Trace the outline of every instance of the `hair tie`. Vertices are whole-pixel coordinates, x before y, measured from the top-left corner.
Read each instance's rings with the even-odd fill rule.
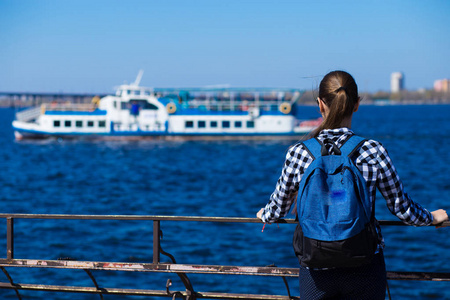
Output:
[[[347,92],[347,91],[345,87],[342,86],[338,88],[335,92],[337,93],[341,91],[342,89],[346,94]]]

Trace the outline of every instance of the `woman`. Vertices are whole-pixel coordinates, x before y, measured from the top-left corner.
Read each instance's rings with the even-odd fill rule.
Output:
[[[325,269],[313,269],[300,265],[300,299],[385,299],[386,281],[386,272],[382,250],[384,245],[379,226],[375,219],[379,243],[373,259],[367,264],[361,266]],[[375,200],[376,191],[377,187],[387,202],[387,206],[391,212],[406,224],[417,226],[437,225],[449,219],[447,213],[442,209],[430,212],[415,202],[404,192],[402,184],[398,175],[385,148],[379,142],[372,140],[366,140],[362,145],[352,156],[352,160],[365,179],[372,205]],[[320,83],[319,90],[318,104],[324,121],[311,135],[327,145],[330,153],[334,147],[328,143],[332,142],[340,148],[353,134],[351,128],[352,116],[358,109],[360,102],[356,83],[351,75],[343,71],[334,71],[327,74]],[[272,223],[285,216],[296,199],[300,182],[305,171],[313,160],[312,156],[305,148],[303,144],[299,143],[289,149],[281,175],[267,205],[258,212],[256,216],[266,223]]]

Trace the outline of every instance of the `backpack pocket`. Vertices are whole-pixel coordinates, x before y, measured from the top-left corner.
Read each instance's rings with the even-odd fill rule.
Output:
[[[304,235],[299,223],[294,233],[293,243],[294,251],[302,266],[312,268],[318,269],[348,267],[355,267],[370,263],[376,251],[378,239],[374,230],[374,226],[369,223],[365,227],[360,233],[348,239],[336,241],[323,241],[309,238]]]

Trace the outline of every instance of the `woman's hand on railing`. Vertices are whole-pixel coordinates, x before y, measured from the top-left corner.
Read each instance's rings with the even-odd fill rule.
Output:
[[[442,227],[441,224],[446,221],[449,221],[449,219],[448,215],[446,211],[442,209],[440,209],[432,212],[431,212],[433,219],[432,225],[435,225],[437,229],[438,228]]]
[[[257,218],[262,219],[262,213],[264,212],[264,208],[262,208],[257,212],[256,216]]]

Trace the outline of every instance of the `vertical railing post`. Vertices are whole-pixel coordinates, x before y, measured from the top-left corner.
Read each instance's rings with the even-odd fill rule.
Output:
[[[14,219],[11,217],[7,217],[7,258],[8,260],[12,260],[14,257]]]
[[[153,223],[153,263],[156,264],[160,262],[160,221],[158,220],[154,220]]]

